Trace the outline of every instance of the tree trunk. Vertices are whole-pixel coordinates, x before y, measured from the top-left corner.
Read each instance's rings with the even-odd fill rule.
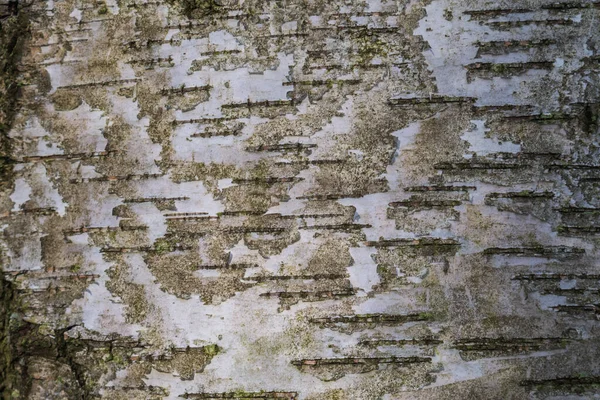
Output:
[[[488,2],[483,0],[123,0],[5,1],[0,1],[0,224],[1,228],[0,339],[2,390],[5,399],[430,399],[582,399],[600,396],[599,344],[600,284],[600,169],[598,135],[599,3],[591,1],[520,0]]]

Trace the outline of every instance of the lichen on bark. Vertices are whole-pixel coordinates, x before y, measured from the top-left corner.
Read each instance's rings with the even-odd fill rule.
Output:
[[[171,3],[181,8],[183,14],[189,18],[207,16],[217,12],[221,9],[222,5],[220,0],[167,0]]]
[[[598,123],[598,7],[588,2],[449,0],[285,0],[113,0],[89,2],[47,0],[29,4],[10,2],[1,28],[0,223],[1,262],[0,323],[4,397],[35,399],[335,399],[342,400],[484,398],[598,397],[597,336],[600,214]]]

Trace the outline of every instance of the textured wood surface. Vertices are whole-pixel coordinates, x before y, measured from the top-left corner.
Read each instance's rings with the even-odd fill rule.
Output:
[[[598,134],[600,46],[600,2],[531,0],[310,0],[24,1],[1,1],[1,172],[0,199],[2,374],[5,399],[361,399],[586,399],[600,397],[600,251],[600,167]]]

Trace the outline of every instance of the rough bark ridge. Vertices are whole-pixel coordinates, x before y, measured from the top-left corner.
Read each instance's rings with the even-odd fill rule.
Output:
[[[9,1],[0,1],[0,225],[1,229],[0,338],[2,394],[6,399],[310,399],[584,399],[600,396],[600,252],[600,169],[598,137],[600,4],[594,1],[517,0],[489,2],[482,0],[119,0]]]

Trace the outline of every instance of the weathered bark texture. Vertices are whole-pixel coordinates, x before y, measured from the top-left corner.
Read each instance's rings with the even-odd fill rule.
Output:
[[[589,0],[327,0],[0,0],[0,206],[1,248],[0,315],[1,389],[6,399],[304,399],[308,400],[445,399],[584,399],[600,397],[600,153],[599,134],[600,3]]]

